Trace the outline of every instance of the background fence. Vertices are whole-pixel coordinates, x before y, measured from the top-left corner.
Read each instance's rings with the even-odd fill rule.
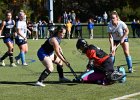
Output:
[[[93,35],[94,33],[94,38],[107,38],[108,36],[107,29],[107,25],[103,24],[95,24],[94,26]],[[81,24],[82,28],[82,34],[83,38],[89,38],[89,33],[87,28],[87,24]],[[129,37],[133,37],[133,32],[132,31],[131,24],[127,24],[129,29]],[[73,36],[75,33],[76,32],[73,32]],[[60,24],[56,24],[56,26],[58,25]],[[137,36],[137,35],[136,34],[136,36]]]

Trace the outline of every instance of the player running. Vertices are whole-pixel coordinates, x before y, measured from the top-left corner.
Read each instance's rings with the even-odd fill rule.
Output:
[[[19,16],[19,20],[17,22],[17,27],[16,25],[17,30],[17,34],[15,40],[15,41],[18,46],[20,50],[20,51],[19,55],[15,57],[17,64],[19,64],[19,60],[20,58],[23,66],[27,66],[29,64],[27,64],[25,59],[25,55],[28,51],[27,37],[27,33],[28,29],[27,30],[27,25],[24,19],[25,17],[25,13],[24,12],[20,12],[18,16]]]
[[[3,41],[6,45],[8,47],[8,51],[0,58],[0,61],[2,61],[2,66],[5,66],[4,59],[8,57],[9,55],[10,62],[10,66],[15,67],[16,66],[13,59],[13,53],[14,43],[13,39],[15,31],[15,22],[16,21],[12,20],[12,14],[9,10],[6,14],[6,20],[3,21],[1,26],[0,29],[0,37],[1,35],[4,36]]]

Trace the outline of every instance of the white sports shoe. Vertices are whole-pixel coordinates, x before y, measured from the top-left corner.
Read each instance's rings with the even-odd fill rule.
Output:
[[[45,87],[45,83],[44,85],[43,83],[38,81],[39,82],[35,82],[37,83],[34,85],[39,86]]]
[[[5,64],[4,60],[2,60],[2,64],[0,65],[5,66]]]
[[[28,66],[28,64],[26,63],[21,64],[24,66]]]
[[[63,78],[59,78],[59,81],[62,82],[68,82],[72,81],[64,77]]]
[[[131,68],[129,68],[128,71],[129,73],[133,73],[134,70]]]
[[[10,66],[14,67],[18,66],[14,63],[11,63]]]

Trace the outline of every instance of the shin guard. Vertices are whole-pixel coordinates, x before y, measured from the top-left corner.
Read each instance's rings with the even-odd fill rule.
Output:
[[[1,58],[1,60],[3,60],[8,57],[9,53],[7,51]]]
[[[11,63],[13,63],[13,53],[9,53],[10,64]]]
[[[59,76],[59,78],[63,78],[64,77],[63,72],[63,67],[62,69],[63,65],[57,65],[57,69]]]
[[[39,82],[43,82],[47,76],[51,73],[48,69],[45,69],[41,74],[38,80]]]

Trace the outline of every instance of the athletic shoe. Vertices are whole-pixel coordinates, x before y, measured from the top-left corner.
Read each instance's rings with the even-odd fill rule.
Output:
[[[5,64],[4,60],[0,61],[3,63],[0,65],[5,66]]]
[[[63,78],[59,78],[59,81],[62,82],[70,82],[72,81],[64,77]]]
[[[15,67],[18,66],[14,63],[11,63],[10,65],[11,67]]]
[[[34,85],[39,86],[45,87],[45,83],[44,85],[43,83],[38,81],[39,82],[35,82],[37,83]]]
[[[16,63],[19,64],[20,64],[20,60],[16,57],[15,56]]]
[[[131,68],[129,68],[128,71],[129,73],[133,73],[133,69]]]
[[[28,66],[28,64],[26,63],[21,64],[24,66]]]

